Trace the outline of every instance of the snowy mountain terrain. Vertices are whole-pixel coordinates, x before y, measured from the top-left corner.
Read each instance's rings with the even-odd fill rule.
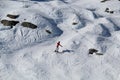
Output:
[[[1,0],[0,3],[0,61],[0,80],[120,80],[120,0]],[[59,53],[55,53],[56,43],[61,40],[61,45],[64,47],[60,47]],[[94,49],[98,50],[98,54],[88,54],[90,49]],[[17,21],[18,23],[13,26],[13,23],[8,23],[8,21]],[[19,15],[15,18],[12,18],[7,15],[9,14],[14,15]],[[38,27],[30,27],[30,23],[34,25]],[[23,22],[30,22],[27,24],[23,25]]]

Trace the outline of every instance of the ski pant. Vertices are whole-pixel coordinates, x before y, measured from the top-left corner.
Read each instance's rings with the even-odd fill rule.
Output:
[[[56,47],[56,50],[54,51],[58,52],[59,48],[60,47]]]

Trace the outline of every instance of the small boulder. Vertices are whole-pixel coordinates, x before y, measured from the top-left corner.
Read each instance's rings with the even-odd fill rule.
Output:
[[[110,12],[108,7],[107,9],[106,7],[105,12],[109,13]]]
[[[97,53],[99,51],[97,50],[92,48],[90,49],[89,50],[89,54]]]
[[[49,34],[53,33],[49,30],[44,30]]]
[[[104,2],[109,1],[111,0],[103,0],[100,2]]]
[[[21,25],[24,27],[35,29],[38,27],[36,25],[29,22],[23,22]]]
[[[15,19],[19,17],[19,15],[17,15],[7,14],[7,18],[8,17],[12,19]]]
[[[74,25],[75,25],[79,24],[76,22],[71,23]]]
[[[114,12],[115,11],[110,11],[110,14],[113,14]]]

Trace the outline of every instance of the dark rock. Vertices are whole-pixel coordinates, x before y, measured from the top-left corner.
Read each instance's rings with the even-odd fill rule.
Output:
[[[38,27],[36,25],[29,22],[23,22],[21,25],[24,27],[35,29]]]
[[[110,10],[111,9],[107,8],[106,7],[105,12],[112,14],[114,13],[114,11],[110,11]]]
[[[18,18],[20,16],[18,15],[7,14],[7,17],[14,19]]]
[[[49,30],[47,30],[45,31],[49,34],[53,33]]]
[[[79,23],[74,22],[71,24],[76,25]]]
[[[108,12],[109,14],[109,8],[107,8],[106,7],[105,12]]]
[[[15,21],[11,20],[12,21],[8,20],[2,20],[1,23],[5,26],[9,26],[13,27],[14,26],[18,23],[19,23],[19,21]]]
[[[105,2],[105,0],[104,0],[100,2]]]
[[[110,11],[111,14],[115,13],[113,12],[115,11]]]
[[[93,49],[89,49],[89,54],[97,53],[98,51],[98,50],[91,48]]]
[[[26,20],[25,18],[24,20]]]
[[[103,0],[100,2],[104,2],[109,1],[111,0]]]

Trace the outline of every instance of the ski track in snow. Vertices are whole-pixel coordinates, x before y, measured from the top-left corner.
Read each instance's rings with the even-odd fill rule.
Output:
[[[77,1],[71,0],[39,0],[23,0],[14,0],[12,1],[8,0],[4,1],[0,0],[0,20],[6,19],[11,20],[11,19],[6,17],[7,14],[20,14],[20,18],[15,19],[21,22],[12,28],[11,30],[9,26],[4,26],[0,23],[0,80],[120,80],[120,49],[120,45],[119,41],[120,41],[119,35],[120,25],[120,9],[118,0],[111,0],[101,4],[99,0],[75,0]],[[24,20],[24,19],[37,25],[39,27],[36,29],[25,28],[20,25]],[[91,48],[98,49],[100,53],[103,53],[103,55],[89,55],[87,51]],[[54,53],[56,41],[61,41],[63,47],[59,48],[61,53]],[[108,7],[116,12],[113,14],[109,14],[104,11],[106,7]],[[47,29],[53,32],[49,34],[44,31]],[[73,23],[78,23],[74,25]]]

